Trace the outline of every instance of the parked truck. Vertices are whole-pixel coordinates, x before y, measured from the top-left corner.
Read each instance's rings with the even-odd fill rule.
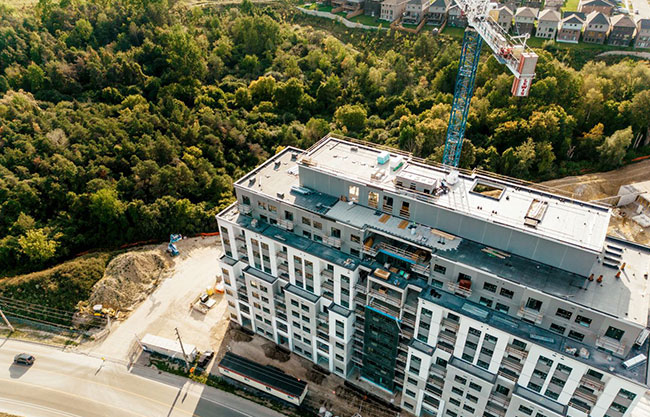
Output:
[[[173,340],[149,334],[147,334],[139,341],[144,351],[151,353],[155,353],[172,358],[183,359],[183,351],[180,344],[177,340]],[[194,361],[198,353],[197,349],[194,345],[183,343],[183,347],[187,356],[187,360],[190,362]]]

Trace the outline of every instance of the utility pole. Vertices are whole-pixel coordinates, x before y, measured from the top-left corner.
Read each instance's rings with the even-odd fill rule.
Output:
[[[175,328],[176,335],[179,342],[184,359],[186,365],[185,366],[186,372],[188,369],[189,365],[189,361],[184,348],[178,329],[179,328]]]
[[[0,309],[0,315],[8,327],[9,327],[12,333],[13,331],[14,333],[15,329],[8,320],[4,313],[3,312],[1,308]]]

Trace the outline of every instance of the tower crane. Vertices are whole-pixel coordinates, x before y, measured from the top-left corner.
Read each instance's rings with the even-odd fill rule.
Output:
[[[482,45],[484,41],[491,49],[498,62],[506,66],[515,76],[511,91],[514,96],[527,96],[533,79],[538,56],[526,44],[529,35],[511,36],[496,22],[494,15],[496,4],[486,0],[455,0],[468,22],[468,27],[464,33],[462,49],[456,81],[453,102],[448,127],[442,163],[454,167],[458,167],[461,151],[463,138],[467,121],[468,112],[474,88],[474,84]]]

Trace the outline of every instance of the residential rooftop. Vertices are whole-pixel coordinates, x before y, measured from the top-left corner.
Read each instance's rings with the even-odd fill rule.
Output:
[[[477,171],[463,171],[458,174],[458,183],[449,189],[448,193],[436,196],[420,193],[415,197],[430,204],[459,212],[485,221],[498,223],[548,239],[565,243],[596,252],[602,251],[611,213],[610,209],[601,205],[576,200],[547,191],[541,190],[538,186],[513,179]],[[394,150],[390,151],[390,159],[402,158],[403,164],[398,170],[384,169],[385,175],[378,180],[375,172],[382,167],[377,160],[382,148],[366,146],[328,136],[302,157],[302,163],[307,163],[311,167],[338,177],[344,177],[390,191],[403,193],[410,191],[396,185],[397,177],[416,177],[423,181],[434,181],[438,184],[448,180],[450,167],[428,165],[406,153]],[[526,218],[535,202],[540,202],[546,207],[541,220],[534,229],[526,225]],[[491,195],[475,190],[476,184],[495,188],[497,193]]]
[[[518,338],[547,348],[565,355],[571,355],[577,360],[602,371],[620,376],[641,384],[647,385],[647,361],[640,365],[629,369],[623,367],[623,362],[641,353],[648,356],[650,341],[645,341],[642,347],[633,347],[625,359],[616,358],[610,354],[595,347],[578,342],[545,329],[512,317],[504,313],[487,308],[468,300],[444,291],[430,287],[420,293],[420,297],[443,307],[478,320],[488,325],[506,332]],[[570,354],[575,349],[584,349],[590,354],[587,358]]]

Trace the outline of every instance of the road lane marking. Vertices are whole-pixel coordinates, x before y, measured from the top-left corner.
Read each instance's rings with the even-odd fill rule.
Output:
[[[73,414],[63,411],[41,405],[31,403],[7,398],[0,398],[0,404],[4,403],[7,404],[19,405],[21,407],[26,408],[30,408],[42,411],[45,411],[51,414],[54,413],[54,414],[66,417],[83,417],[76,414]]]
[[[12,383],[20,384],[25,385],[42,389],[73,397],[84,399],[92,403],[102,404],[102,405],[119,410],[126,413],[134,415],[144,417],[148,417],[141,414],[128,410],[122,408],[111,404],[105,403],[87,398],[80,395],[60,390],[45,386],[34,384],[16,380],[13,380]]]

